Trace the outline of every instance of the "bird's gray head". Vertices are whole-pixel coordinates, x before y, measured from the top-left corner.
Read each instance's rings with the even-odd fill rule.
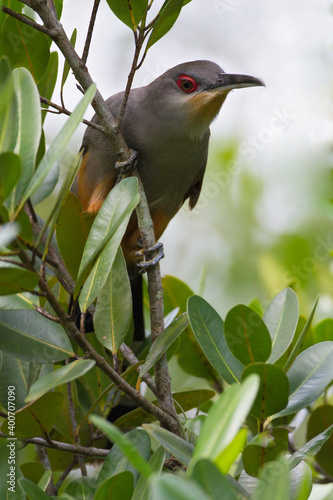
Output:
[[[228,93],[234,89],[255,86],[264,86],[263,82],[259,79],[248,75],[230,74],[225,73],[216,63],[204,60],[198,60],[177,65],[167,71],[147,86],[147,91],[151,105],[153,105],[161,120],[173,125],[174,128],[179,128],[184,133],[192,138],[200,139],[208,130],[211,123],[217,115]]]

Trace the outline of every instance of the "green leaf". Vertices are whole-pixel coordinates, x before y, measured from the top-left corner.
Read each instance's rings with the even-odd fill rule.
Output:
[[[223,321],[215,310],[203,299],[197,296],[193,296],[188,299],[188,313],[192,329],[199,344],[206,356],[208,360],[218,373],[230,384],[234,382],[240,383],[241,375],[244,367],[233,355],[230,351],[226,342],[223,329]]]
[[[59,21],[60,19],[62,14],[63,6],[63,0],[53,0],[57,14]]]
[[[313,403],[320,395],[333,378],[333,341],[327,341],[315,345],[305,350],[298,356],[287,374],[289,381],[290,388],[289,393],[289,401],[287,407],[275,415],[274,418],[295,413],[300,410]]]
[[[202,428],[201,433],[197,442],[193,456],[194,462],[202,458],[208,458],[214,461],[231,442],[235,437],[249,412],[252,406],[257,394],[259,386],[259,376],[253,375],[244,380],[240,385],[232,385],[223,393],[219,397],[210,410]]]
[[[231,442],[220,454],[214,461],[215,464],[218,468],[223,474],[227,474],[227,473],[235,462],[237,458],[243,450],[246,445],[247,441],[248,430],[242,427],[235,437]]]
[[[151,484],[151,490],[153,493],[152,499],[156,500],[211,500],[211,497],[194,481],[187,478],[171,474],[163,473],[159,475],[154,475]]]
[[[176,21],[181,11],[183,4],[183,0],[165,0],[165,1],[158,15],[158,17],[155,23],[147,44],[147,49],[148,49],[167,33],[172,27]]]
[[[251,309],[244,305],[238,305],[229,311],[226,318],[224,328],[226,341],[231,351],[237,359],[245,365],[255,362],[263,362],[267,360],[271,353],[271,338],[266,326],[262,319]]]
[[[0,295],[16,294],[21,292],[34,290],[34,289],[38,283],[38,275],[35,273],[12,264],[0,261]]]
[[[60,325],[49,320],[35,311],[29,310],[23,310],[21,311],[0,311],[0,328],[1,332],[0,343],[0,349],[15,357],[36,363],[50,363],[60,361],[74,355],[71,345],[67,335]]]
[[[309,317],[304,327],[293,348],[286,362],[284,367],[284,371],[287,372],[294,361],[296,357],[300,350],[306,336],[311,326],[312,321],[315,313],[319,298],[318,297],[316,301],[315,302]]]
[[[281,456],[277,461],[266,464],[262,472],[259,477],[259,481],[257,485],[253,496],[253,500],[285,500],[289,498],[290,484],[288,464],[285,458]]]
[[[48,65],[44,74],[38,85],[39,95],[51,101],[57,78],[58,72],[58,52],[51,52],[49,60]],[[47,115],[47,112],[42,112],[42,121],[43,123]],[[42,109],[48,109],[49,106],[43,103],[42,105]]]
[[[27,497],[31,500],[49,500],[50,496],[43,491],[40,487],[30,480],[25,478],[21,478],[19,481],[19,484],[22,490],[26,493]]]
[[[94,500],[103,500],[107,499],[118,500],[131,500],[133,492],[134,486],[133,474],[129,471],[122,471],[105,480],[98,488],[94,496]]]
[[[307,334],[303,344],[302,345],[302,351],[309,347],[317,343],[333,339],[333,319],[327,318],[318,323],[312,330],[311,328],[308,334]]]
[[[59,180],[60,170],[60,166],[58,162],[52,166],[45,178],[43,182],[33,195],[31,197],[31,201],[34,207],[35,206],[43,201],[52,193],[57,184]]]
[[[132,297],[130,283],[125,260],[121,248],[119,247],[108,278],[99,295],[97,300],[96,311],[94,317],[94,329],[99,342],[115,354],[126,337],[130,326],[132,315]]]
[[[292,341],[297,325],[299,312],[297,295],[295,293],[291,288],[286,288],[275,297],[268,306],[263,318],[263,320],[267,327],[271,337],[272,343],[272,351],[268,361],[271,364],[278,360],[284,353]]]
[[[17,183],[21,174],[21,164],[20,157],[16,155],[11,152],[0,154],[0,205],[4,202],[13,190]]]
[[[98,478],[98,484],[100,484],[108,478],[120,472],[125,470],[129,471],[133,474],[135,483],[139,477],[139,473],[127,456],[121,449],[118,444],[114,444],[111,450],[105,459],[102,467],[100,470]],[[148,461],[150,456],[151,446],[150,438],[146,432],[140,429],[135,429],[126,433],[126,437],[136,450],[138,450],[144,459]]]
[[[303,446],[291,455],[291,456],[288,460],[288,464],[291,469],[307,458],[315,455],[319,452],[323,444],[332,436],[333,430],[333,425],[330,425],[327,429],[316,436],[309,441]]]
[[[31,73],[36,83],[40,81],[47,67],[50,55],[48,39],[45,34],[25,24],[10,16],[8,16],[3,25],[2,34],[2,39],[4,52],[8,57],[13,68],[24,67]]]
[[[61,93],[63,90],[63,88],[66,81],[67,80],[70,69],[70,67],[66,59],[65,60],[64,67],[62,76],[61,85]],[[76,41],[77,37],[77,29],[75,28],[72,33],[70,40],[70,42],[73,48],[75,48]]]
[[[41,135],[41,117],[39,93],[36,85],[31,75],[27,69],[23,68],[19,68],[13,71],[13,78],[15,91],[18,105],[19,119],[19,131],[15,151],[20,156],[22,164],[22,170],[19,182],[16,188],[15,201],[17,202],[23,191],[25,190],[33,175],[37,153]]]
[[[19,232],[19,225],[15,223],[8,223],[1,226],[0,227],[0,248],[8,246],[15,239]],[[1,288],[2,273],[0,270],[0,286]]]
[[[262,425],[266,419],[266,418],[285,408],[288,404],[289,384],[288,378],[281,369],[273,365],[262,363],[253,363],[246,367],[243,373],[243,379],[252,374],[255,373],[260,376],[260,385],[257,396],[251,409],[250,413],[258,419]]]
[[[333,426],[333,406],[325,404],[315,408],[311,413],[307,425],[307,441],[312,439],[321,432],[325,431],[329,425]],[[321,449],[316,454],[316,460],[326,473],[332,477],[333,473],[333,435],[331,434],[327,441],[323,444]]]
[[[24,193],[18,210],[22,209],[26,201],[38,188],[42,183],[50,170],[58,159],[64,152],[69,141],[80,123],[89,104],[93,98],[96,90],[95,84],[92,84],[86,92],[82,99],[66,122],[65,124],[56,137],[41,161]]]
[[[112,442],[116,443],[124,454],[128,459],[146,479],[153,473],[153,470],[148,464],[141,454],[129,440],[127,436],[122,434],[114,425],[99,416],[94,415],[90,417],[91,422],[107,436]]]
[[[33,403],[26,406],[19,410],[15,414],[15,437],[19,439],[29,438],[42,435],[51,430],[54,423],[63,409],[63,394],[59,392],[51,392],[46,394]],[[7,418],[3,424],[1,429],[4,433],[9,435],[10,425],[11,425]]]
[[[0,152],[14,152],[17,141],[19,119],[18,104],[14,88],[13,78],[7,58],[1,58],[0,61]]]
[[[222,475],[218,468],[210,461],[206,459],[198,460],[193,468],[192,477],[202,488],[208,495],[211,500],[221,500],[221,493],[223,490],[223,500],[238,500],[235,491],[226,477]]]
[[[48,391],[82,376],[95,365],[95,360],[85,360],[81,359],[72,362],[38,379],[31,387],[25,401],[28,402],[33,401],[40,397]]]
[[[162,356],[188,325],[189,321],[187,313],[183,313],[182,315],[174,320],[158,337],[152,345],[147,356],[146,361],[140,368],[139,377],[142,378],[155,364]]]
[[[56,231],[57,243],[62,257],[71,276],[75,279],[78,273],[80,263],[89,232],[94,219],[90,213],[82,212],[81,203],[73,193],[69,192],[62,207],[56,227]]]
[[[180,462],[187,466],[190,464],[192,458],[193,452],[193,446],[178,436],[170,432],[169,431],[154,424],[143,424],[143,428],[162,446],[170,453],[176,457]]]
[[[28,309],[34,309],[38,304],[38,298],[34,295],[28,292],[20,294],[0,296],[0,310],[5,310],[10,311]]]
[[[25,405],[24,400],[27,394],[29,370],[29,363],[21,360],[15,359],[3,351],[0,356],[0,402],[3,407],[8,398],[8,387],[9,383],[15,387],[15,410],[19,409]]]
[[[142,19],[147,10],[148,0],[134,0],[130,1],[131,9],[130,11],[128,0],[107,0],[108,5],[114,14],[125,24],[134,31]],[[132,10],[132,15],[130,14]]]
[[[257,436],[244,449],[242,457],[244,468],[247,474],[257,477],[265,463],[275,461],[282,452],[286,453],[288,450],[288,430],[284,428],[275,428],[268,431],[262,432]]]
[[[91,228],[85,247],[80,266],[79,273],[73,297],[77,297],[84,282],[86,280],[80,294],[79,302],[82,312],[86,311],[89,306],[103,288],[110,271],[119,246],[126,229],[128,222],[133,210],[139,201],[137,178],[131,177],[123,180],[112,189],[104,202],[95,219]],[[87,280],[86,279],[90,271],[91,272]]]
[[[141,475],[139,478],[134,490],[134,494],[133,495],[132,500],[151,500],[151,492],[149,489],[149,482]],[[151,457],[148,462],[154,471],[160,473],[163,467],[166,455],[165,450],[160,445],[156,450]]]
[[[189,411],[194,408],[198,408],[207,401],[211,399],[215,396],[215,392],[210,390],[201,389],[199,390],[190,390],[182,392],[173,393],[172,396],[175,403],[176,412],[181,413]],[[128,413],[127,413],[116,420],[115,425],[121,428],[137,427],[142,425],[142,423],[148,423],[152,422],[156,419],[142,408],[138,408]],[[157,405],[157,399],[152,402]]]

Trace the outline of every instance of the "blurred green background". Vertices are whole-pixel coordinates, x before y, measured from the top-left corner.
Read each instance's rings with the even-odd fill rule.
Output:
[[[265,80],[266,88],[243,89],[232,92],[213,126],[208,167],[199,205],[190,213],[185,206],[171,223],[162,238],[167,256],[162,262],[162,273],[174,275],[188,283],[196,293],[200,293],[224,316],[233,305],[240,302],[247,303],[257,296],[265,306],[276,293],[287,286],[292,286],[298,294],[302,313],[307,315],[317,295],[321,296],[315,321],[333,316],[333,268],[331,251],[333,246],[332,189],[332,119],[333,49],[332,8],[330,0],[281,0],[278,4],[264,0],[193,0],[184,9],[174,28],[150,51],[144,64],[135,77],[135,86],[145,85],[167,69],[181,62],[198,59],[210,59],[221,65],[225,71],[251,74]],[[112,15],[106,3],[102,1],[87,66],[105,98],[124,88],[133,53],[133,40],[131,31]],[[76,2],[64,1],[62,23],[68,33],[78,27],[77,50],[82,52],[92,2],[83,2],[78,13]],[[66,106],[72,110],[81,97],[72,75],[66,84],[64,96]],[[47,142],[51,141],[65,120],[64,116],[48,115],[46,123]],[[83,124],[77,132],[66,157],[62,159],[63,169],[79,148],[84,131]],[[45,204],[39,207],[42,215],[48,209]],[[59,103],[59,89],[52,99]]]

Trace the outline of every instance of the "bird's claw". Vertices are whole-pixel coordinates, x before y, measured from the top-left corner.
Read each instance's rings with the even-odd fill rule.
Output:
[[[158,253],[152,258],[151,259],[138,262],[136,264],[139,268],[139,272],[140,274],[144,274],[150,268],[156,265],[164,256],[164,252],[163,245],[161,242],[157,242],[155,245],[147,249],[141,249],[135,252],[135,256],[141,257],[151,253],[152,252],[158,250]]]
[[[135,168],[137,166],[138,158],[138,152],[133,149],[131,149],[131,155],[129,159],[122,162],[117,161],[115,164],[115,168],[123,175],[130,173],[134,167]]]

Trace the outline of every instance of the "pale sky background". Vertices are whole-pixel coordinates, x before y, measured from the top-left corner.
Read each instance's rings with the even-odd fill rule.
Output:
[[[197,293],[203,264],[208,255],[214,264],[207,268],[206,298],[222,312],[236,300],[252,299],[245,292],[239,296],[227,297],[223,294],[223,269],[228,269],[228,258],[233,250],[229,240],[221,235],[208,220],[222,223],[229,214],[216,212],[213,196],[225,196],[222,188],[217,195],[210,196],[212,149],[235,137],[243,146],[239,148],[237,159],[240,165],[264,183],[265,189],[257,214],[260,224],[258,238],[262,240],[293,228],[312,210],[312,185],[330,173],[331,161],[323,171],[322,165],[329,156],[330,141],[333,135],[332,113],[333,51],[332,7],[330,0],[280,0],[276,2],[265,0],[193,0],[184,9],[172,30],[150,50],[143,66],[136,75],[134,86],[145,85],[167,69],[181,62],[198,59],[208,59],[216,62],[227,72],[250,74],[262,78],[268,87],[244,89],[232,92],[212,128],[211,151],[206,180],[205,206],[190,214],[184,208],[170,224],[162,239],[167,257],[162,261],[162,273],[174,275],[187,282]],[[88,62],[90,73],[105,98],[124,88],[131,63],[133,43],[131,30],[114,17],[106,2],[102,0],[98,16]],[[81,54],[93,1],[81,0],[79,13],[76,2],[65,1],[62,22],[69,35],[76,26],[78,30],[77,50]],[[65,104],[71,110],[81,97],[73,78],[68,80],[65,90]],[[47,120],[47,136],[50,141],[60,128],[65,118],[50,114]],[[84,130],[81,125],[71,144],[72,151],[76,151],[80,146]],[[236,174],[231,180],[230,189],[236,197],[238,186]],[[220,266],[220,273],[214,272],[214,265]],[[59,103],[57,91],[52,99]],[[155,0],[157,6],[162,5],[162,0]],[[321,165],[319,172],[316,168],[316,164]],[[87,119],[93,114],[90,109]]]

